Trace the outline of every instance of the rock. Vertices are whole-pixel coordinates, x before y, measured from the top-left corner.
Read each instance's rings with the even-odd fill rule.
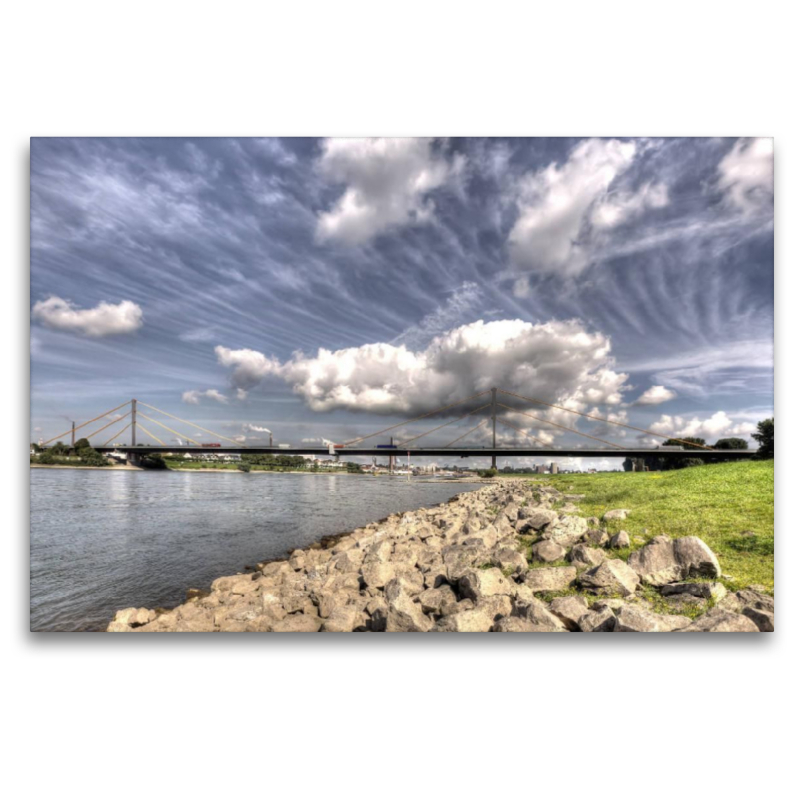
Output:
[[[577,570],[573,567],[551,567],[547,568],[538,568],[532,569],[525,575],[524,582],[532,591],[537,592],[562,591],[567,588],[577,577]]]
[[[496,595],[481,599],[475,605],[475,609],[485,611],[490,614],[494,621],[503,616],[508,616],[512,614],[513,609],[513,605],[511,597],[504,595]],[[467,600],[460,602],[470,602]]]
[[[673,540],[666,536],[657,536],[640,550],[631,553],[627,563],[638,573],[643,582],[656,586],[661,586],[691,577],[719,577],[721,573],[718,561],[706,544],[696,537],[684,537]]]
[[[585,519],[581,517],[564,515],[552,522],[543,530],[542,534],[543,538],[551,540],[564,547],[569,547],[579,542],[587,530],[587,524]]]
[[[614,559],[589,570],[580,577],[581,586],[592,591],[603,593],[617,593],[628,596],[633,594],[639,586],[639,575],[622,560]]]
[[[619,610],[616,615],[616,631],[625,632],[668,632],[682,629],[687,627],[692,623],[688,617],[680,615],[660,615],[639,607],[626,605]]]
[[[393,546],[391,542],[385,539],[370,546],[365,555],[364,563],[385,562],[389,561],[392,555],[393,550]]]
[[[388,611],[386,619],[386,632],[413,632],[418,631],[427,632],[432,626],[432,621],[423,613],[421,605],[413,602],[403,589],[401,584],[396,578],[387,584],[385,591],[385,596],[388,606]]]
[[[329,617],[323,623],[321,629],[324,632],[352,632],[357,627],[363,625],[364,621],[364,615],[354,606],[339,606],[333,610]]]
[[[588,613],[587,601],[583,597],[575,596],[567,596],[553,599],[550,605],[550,610],[563,624],[568,630],[573,631],[579,630],[579,621],[581,617]]]
[[[685,595],[689,595],[706,600],[712,599],[718,602],[728,593],[723,585],[719,583],[701,583],[679,582],[664,585],[660,589],[660,593],[664,596]]]
[[[436,625],[436,630],[440,632],[489,632],[495,624],[494,617],[490,609],[479,608],[460,611],[441,618]]]
[[[748,606],[758,610],[768,611],[774,613],[774,598],[764,593],[756,591],[751,587],[728,595],[718,602],[717,607],[726,610],[736,613],[742,613],[743,609]]]
[[[628,532],[623,530],[611,537],[608,547],[610,548],[617,549],[627,548],[631,547],[631,540]]]
[[[628,509],[614,509],[606,512],[603,516],[603,521],[620,520],[625,520],[631,511]]]
[[[591,545],[601,547],[607,544],[609,540],[608,534],[605,530],[594,528],[596,529],[590,529],[583,535],[583,541]]]
[[[245,584],[253,581],[255,573],[243,574],[238,575],[221,577],[212,582],[211,587],[212,592],[230,592],[233,585],[240,584]],[[294,575],[294,571],[289,568],[289,571]],[[270,563],[269,567],[274,566]]]
[[[492,553],[491,561],[494,565],[502,570],[507,570],[515,572],[523,571],[527,569],[528,565],[524,555],[515,549],[509,548],[496,548]]]
[[[301,592],[292,592],[282,595],[282,605],[287,614],[292,614],[298,612],[302,612],[311,615],[317,614],[317,610],[308,594]]]
[[[447,580],[455,585],[461,577],[476,566],[489,561],[489,553],[481,546],[466,546],[452,545],[443,549],[442,554]]]
[[[147,624],[155,619],[157,615],[154,611],[144,608],[140,608],[130,607],[116,612],[111,624],[116,626],[113,632],[118,632],[124,628],[136,628]]]
[[[301,550],[297,549],[293,551],[289,560],[289,566],[296,571],[304,569],[306,565],[306,560],[305,553]]]
[[[459,591],[461,596],[472,600],[476,602],[486,597],[497,595],[510,595],[512,591],[511,582],[496,568],[471,570],[462,577],[459,582]]]
[[[445,585],[438,588],[428,588],[419,595],[419,600],[423,613],[428,614],[440,614],[443,607],[457,602],[456,596],[452,589],[449,585]]]
[[[547,539],[539,542],[533,545],[531,553],[533,559],[545,563],[563,560],[566,555],[566,551],[564,547],[552,540]]]
[[[493,632],[538,633],[565,632],[562,629],[556,629],[546,625],[538,625],[526,619],[518,617],[503,617],[496,622],[492,629]]]
[[[616,624],[616,618],[612,610],[606,607],[598,611],[590,611],[582,616],[577,624],[581,632],[610,632],[614,631]]]
[[[768,611],[748,606],[743,609],[741,613],[753,621],[761,632],[774,632],[774,612]]]
[[[715,608],[694,620],[692,624],[685,628],[683,632],[759,632],[759,628],[753,620],[742,614],[733,613],[722,609]]]
[[[395,577],[395,568],[393,564],[379,561],[367,562],[361,568],[361,574],[365,584],[372,587],[383,588]]]
[[[526,619],[539,626],[551,628],[553,630],[562,630],[567,627],[561,619],[549,609],[548,605],[537,598],[532,598],[531,601],[525,604],[517,603],[514,609],[514,615]]]
[[[286,617],[272,626],[273,632],[280,633],[293,633],[297,632],[304,633],[308,633],[319,632],[322,621],[318,616],[314,616],[303,614],[295,614]]]
[[[604,562],[607,558],[606,553],[602,550],[598,548],[592,548],[585,544],[575,545],[570,554],[570,561],[578,567],[591,567],[598,566]]]
[[[524,507],[519,510],[519,519],[525,521],[525,525],[523,529],[539,531],[549,524],[558,520],[558,513],[552,510],[528,506]]]

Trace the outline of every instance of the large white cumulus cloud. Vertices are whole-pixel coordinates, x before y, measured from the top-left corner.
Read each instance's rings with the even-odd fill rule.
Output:
[[[331,210],[319,215],[316,234],[321,240],[334,239],[350,244],[360,244],[389,229],[428,222],[434,214],[434,203],[427,196],[429,192],[445,183],[454,168],[444,157],[435,153],[432,140],[424,138],[328,139],[324,144],[319,166],[322,173],[328,180],[346,184],[345,190]]]
[[[737,422],[732,419],[723,411],[719,411],[704,420],[696,416],[690,419],[679,416],[662,415],[659,420],[649,427],[655,432],[680,438],[695,437],[703,438],[712,444],[720,438],[735,436],[748,436],[755,431],[755,425],[749,422]]]
[[[284,363],[250,349],[234,350],[218,345],[215,350],[219,363],[232,369],[231,378],[234,387],[249,390],[268,377],[276,377],[291,385],[313,410],[323,412],[341,409],[379,414],[421,414],[494,386],[576,408],[599,404],[620,404],[628,375],[614,371],[610,339],[599,333],[591,332],[578,320],[534,324],[518,320],[479,321],[456,328],[434,338],[426,348],[418,351],[386,343],[375,343],[334,351],[320,348],[314,356],[298,352]]]
[[[71,302],[56,296],[51,296],[47,299],[36,303],[32,311],[32,317],[49,328],[65,331],[96,338],[111,335],[129,333],[141,328],[143,315],[141,307],[132,301],[124,300],[117,304],[101,302],[93,308],[81,309]]]
[[[590,263],[591,251],[586,242],[586,228],[596,224],[606,229],[621,223],[643,208],[666,205],[666,188],[648,189],[615,200],[606,197],[609,187],[633,162],[637,148],[635,143],[616,140],[589,139],[580,143],[563,164],[552,164],[526,177],[520,182],[517,203],[520,214],[509,235],[510,256],[515,265],[523,270],[574,275],[580,272]]]

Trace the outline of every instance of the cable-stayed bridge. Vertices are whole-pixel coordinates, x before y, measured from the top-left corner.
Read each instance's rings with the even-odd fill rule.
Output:
[[[79,438],[86,438],[99,453],[123,451],[133,460],[146,455],[179,451],[217,454],[332,455],[340,458],[349,456],[466,457],[487,457],[495,467],[497,457],[550,457],[684,458],[688,455],[705,460],[751,458],[754,450],[724,450],[669,436],[664,434],[497,388],[491,388],[432,410],[416,417],[339,444],[286,446],[247,445],[136,399],[132,399],[98,415],[42,443],[46,447],[69,436],[72,444]],[[528,410],[537,406],[559,410],[575,419],[584,418],[622,429],[632,430],[659,439],[680,443],[667,447],[628,447],[532,413]],[[588,441],[583,446],[555,447],[497,414],[515,413],[535,421],[537,430],[549,425]],[[441,445],[423,445],[422,438],[470,418],[481,420],[453,440]],[[444,415],[454,418],[395,443],[393,433],[400,428]],[[497,424],[514,431],[533,444],[527,446],[497,445]],[[222,441],[206,442],[198,441],[171,426],[176,422],[202,432]],[[81,431],[87,427],[127,407],[127,411],[88,434]],[[475,443],[475,433],[490,426],[492,445]],[[171,434],[177,443],[165,441],[147,428],[142,420]],[[108,428],[123,422],[127,423],[104,441]],[[130,443],[113,445],[130,429]],[[379,443],[377,438],[391,436],[389,444]],[[461,414],[464,409],[477,402],[481,404]]]

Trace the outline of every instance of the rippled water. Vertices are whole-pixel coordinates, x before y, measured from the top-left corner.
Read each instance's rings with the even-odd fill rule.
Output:
[[[461,484],[410,482],[400,479],[321,475],[62,470],[32,469],[31,476],[31,631],[103,630],[118,609],[132,606],[171,607],[183,602],[187,588],[207,588],[215,578],[238,571],[261,560],[283,556],[287,551],[394,513],[442,502],[471,487]]]

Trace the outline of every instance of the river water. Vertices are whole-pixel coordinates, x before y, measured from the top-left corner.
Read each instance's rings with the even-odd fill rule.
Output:
[[[126,607],[172,607],[184,601],[187,588],[207,589],[215,578],[235,573],[262,560],[285,556],[290,549],[305,547],[325,536],[349,530],[394,513],[435,505],[474,487],[462,484],[334,475],[267,474],[31,469],[30,587],[31,631],[104,630],[116,611]]]

